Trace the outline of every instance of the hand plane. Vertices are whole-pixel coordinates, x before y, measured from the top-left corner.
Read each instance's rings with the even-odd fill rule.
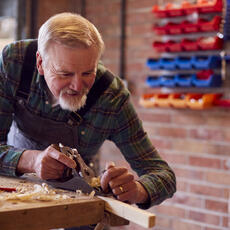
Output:
[[[106,195],[102,190],[100,186],[100,177],[96,177],[94,171],[86,164],[81,156],[78,152],[77,149],[73,149],[69,147],[65,146],[61,144],[57,145],[58,144],[53,144],[52,147],[63,153],[75,161],[77,166],[75,169],[67,168],[65,170],[62,178],[58,179],[47,180],[47,182],[46,183],[56,188],[64,189],[68,190],[73,191],[81,190],[84,193],[88,194],[95,190],[95,195]]]

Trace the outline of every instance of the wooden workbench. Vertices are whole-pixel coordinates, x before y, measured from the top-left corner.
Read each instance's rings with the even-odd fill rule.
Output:
[[[151,214],[119,201],[109,198],[90,197],[85,195],[74,196],[72,192],[60,190],[70,198],[44,201],[38,200],[0,200],[0,223],[1,229],[8,230],[13,230],[17,229],[24,230],[45,230],[55,228],[63,228],[86,225],[95,224],[101,221],[104,217],[106,212],[110,214],[110,225],[116,226],[128,224],[130,219],[139,224],[145,227],[151,227],[155,225],[155,216]],[[41,182],[33,176],[27,176],[24,178],[13,178],[0,176],[0,187],[18,187],[16,188],[25,187],[32,187],[36,184],[41,184]],[[0,191],[0,197],[4,194]]]

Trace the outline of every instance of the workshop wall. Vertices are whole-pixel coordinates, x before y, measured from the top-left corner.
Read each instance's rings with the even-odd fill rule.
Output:
[[[156,207],[150,209],[157,217],[155,230],[225,230],[230,229],[228,206],[230,183],[230,160],[229,156],[230,142],[230,128],[229,109],[215,108],[200,110],[161,108],[143,108],[138,103],[140,96],[144,93],[151,92],[150,88],[145,85],[145,80],[150,71],[146,66],[146,60],[150,57],[155,57],[159,55],[152,49],[152,44],[156,37],[152,30],[155,19],[151,11],[153,4],[162,4],[168,1],[146,0],[127,0],[126,13],[125,67],[125,79],[131,92],[133,102],[147,132],[154,146],[158,149],[160,154],[170,165],[174,169],[177,179],[177,192],[173,198]],[[120,0],[85,0],[84,15],[97,26],[102,34],[106,45],[106,50],[102,58],[105,65],[111,69],[115,74],[120,75],[120,37],[121,33],[120,22]],[[71,11],[80,12],[80,1],[55,1],[55,8],[52,1],[40,1],[38,8],[38,26],[52,14],[62,11]],[[102,170],[106,162],[113,160],[118,165],[127,165],[117,148],[111,142],[106,142],[101,149],[100,157]],[[139,226],[132,224],[128,226],[113,229],[123,229],[142,230]]]
[[[229,109],[215,108],[197,111],[186,109],[156,108],[147,109],[139,106],[138,101],[142,93],[152,92],[145,84],[145,80],[149,72],[146,63],[147,58],[159,55],[152,50],[152,42],[156,39],[156,35],[153,33],[152,28],[155,19],[151,11],[153,5],[163,3],[163,1],[146,0],[127,0],[126,19],[127,24],[126,28],[125,53],[125,78],[128,82],[128,86],[132,94],[132,99],[145,128],[153,144],[159,151],[161,155],[170,165],[175,171],[177,178],[177,192],[173,198],[166,201],[162,204],[151,209],[156,215],[157,224],[154,230],[226,230],[230,228],[228,221],[228,204],[230,185],[230,160],[229,156],[230,142],[230,128]],[[97,0],[88,0],[86,6],[86,17],[89,19],[98,27],[104,38],[106,46],[106,50],[103,56],[103,61],[114,73],[119,75],[120,43],[120,0],[101,0],[99,5]],[[101,148],[101,160],[103,168],[106,161],[114,160],[118,164],[127,165],[116,147],[112,144],[108,142]],[[133,229],[140,230],[141,228],[135,225],[116,229]]]

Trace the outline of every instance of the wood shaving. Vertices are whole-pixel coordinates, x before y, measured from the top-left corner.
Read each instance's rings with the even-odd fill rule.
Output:
[[[55,190],[49,188],[49,187],[46,183],[42,183],[42,185],[36,184],[34,184],[33,189],[28,190],[26,187],[18,188],[16,192],[8,193],[5,192],[5,193],[0,194],[0,201],[11,200],[29,201],[30,200],[48,201],[53,200],[64,200],[69,198],[71,197],[65,194],[57,194]]]
[[[76,195],[81,196],[83,194],[81,190],[76,190]]]
[[[90,198],[93,198],[95,194],[95,193],[94,189],[89,195]]]
[[[91,179],[91,180],[89,184],[90,186],[96,188],[101,186],[100,179],[100,177],[94,177],[92,178]]]

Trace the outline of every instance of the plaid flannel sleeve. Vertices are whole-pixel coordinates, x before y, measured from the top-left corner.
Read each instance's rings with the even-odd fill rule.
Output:
[[[16,65],[15,67],[13,61],[10,57],[13,51],[13,46],[6,46],[3,50],[1,54],[0,61],[0,174],[8,176],[16,176],[16,169],[18,161],[23,151],[24,150],[15,149],[14,147],[6,145],[7,137],[12,121],[12,116],[14,109],[13,104],[14,106],[14,99],[13,95],[14,95],[16,89],[17,81],[10,78],[16,74],[17,70]]]
[[[137,173],[139,177],[139,181],[145,188],[149,195],[149,201],[145,204],[139,204],[140,208],[146,209],[153,205],[157,205],[166,199],[172,197],[176,189],[176,182],[175,175],[173,171],[169,166],[160,156],[150,141],[146,133],[143,129],[142,124],[128,98],[123,104],[118,113],[114,122],[116,125],[116,132],[113,134],[112,139],[121,151],[125,158],[130,164],[132,169]]]

